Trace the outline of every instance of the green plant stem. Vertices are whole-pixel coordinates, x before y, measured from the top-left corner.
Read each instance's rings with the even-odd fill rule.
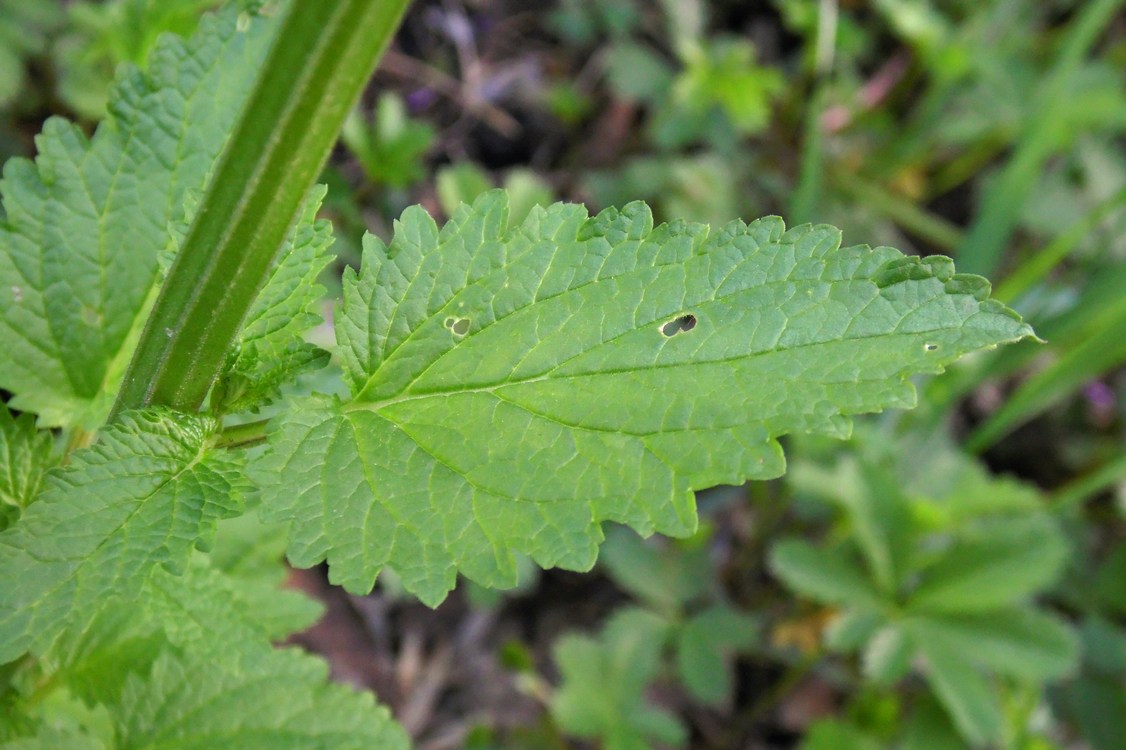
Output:
[[[266,419],[232,426],[224,428],[213,440],[214,447],[224,449],[250,447],[265,441],[266,437],[266,430],[270,420]]]
[[[307,192],[323,166],[343,124],[396,29],[409,0],[322,0],[292,3],[227,148],[219,162],[186,240],[159,294],[126,375],[111,420],[124,410],[159,404],[185,411],[197,411],[219,373],[248,309],[262,285]]]

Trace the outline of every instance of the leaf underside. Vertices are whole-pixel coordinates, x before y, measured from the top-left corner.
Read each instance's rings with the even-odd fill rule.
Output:
[[[316,396],[299,401],[271,427],[269,451],[251,466],[270,519],[291,521],[289,556],[303,567],[328,558],[331,578],[354,591],[368,591],[381,567],[392,566],[410,591],[434,605],[452,588],[458,571],[488,586],[515,584],[514,552],[526,553],[542,566],[588,569],[594,562],[604,520],[628,524],[640,532],[685,535],[695,528],[694,490],[778,476],[785,468],[777,437],[793,431],[848,435],[848,415],[914,405],[910,375],[935,372],[967,352],[1032,335],[1013,312],[988,298],[989,284],[979,277],[955,274],[950,259],[906,257],[892,248],[840,247],[840,231],[824,225],[786,229],[779,218],[732,223],[716,231],[683,221],[654,227],[650,210],[640,202],[590,218],[582,206],[561,204],[533,211],[522,225],[508,230],[506,196],[493,191],[462,210],[441,230],[422,209],[407,209],[389,247],[366,237],[361,274],[347,273],[335,330],[352,396],[346,400]]]

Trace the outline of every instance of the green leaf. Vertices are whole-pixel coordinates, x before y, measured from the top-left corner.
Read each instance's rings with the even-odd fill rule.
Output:
[[[69,750],[108,750],[104,744],[76,730],[65,729],[43,726],[35,735],[22,737],[0,744],[0,750],[58,750],[63,747]]]
[[[249,663],[233,664],[203,660],[186,661],[167,653],[156,662],[149,678],[131,678],[119,706],[114,707],[119,750],[212,750],[220,746],[248,750],[392,750],[408,748],[406,736],[383,708],[376,706],[370,694],[357,693],[345,687],[327,684],[327,667],[323,662],[291,649],[267,652],[262,658]]]
[[[854,536],[874,579],[884,594],[892,598],[897,594],[901,578],[905,575],[912,545],[911,533],[913,529],[910,506],[895,476],[883,466],[870,463],[845,460],[838,469],[837,478],[840,482],[839,502],[847,512]]]
[[[562,684],[551,701],[551,714],[565,731],[580,737],[606,739],[606,749],[649,748],[654,740],[678,745],[684,738],[684,728],[670,715],[647,704],[644,699],[644,691],[657,675],[669,625],[660,617],[641,609],[626,609],[617,613],[597,640],[583,636],[569,635],[560,640],[554,649],[555,659],[562,674]]]
[[[729,657],[731,652],[749,647],[757,638],[755,620],[726,606],[718,605],[697,614],[683,625],[677,637],[676,648],[676,663],[679,676],[686,689],[697,700],[710,705],[717,705],[732,697],[732,671]]]
[[[473,162],[461,161],[456,164],[439,169],[436,178],[436,190],[439,204],[446,215],[452,216],[462,204],[472,203],[480,196],[492,188],[493,184],[488,174]]]
[[[1004,720],[1000,704],[992,687],[963,654],[943,643],[920,641],[916,644],[927,663],[928,678],[942,704],[950,714],[961,733],[971,744],[982,745],[1001,736]]]
[[[904,732],[901,750],[964,750],[965,745],[948,716],[934,699],[928,696],[916,703]]]
[[[879,630],[868,643],[863,656],[863,667],[865,675],[878,685],[892,685],[906,674],[910,668],[910,661],[913,651],[911,642],[904,628],[896,625],[888,625]]]
[[[802,226],[786,232],[780,219],[733,223],[720,230],[679,222],[654,228],[650,211],[640,203],[589,218],[582,206],[560,204],[532,211],[525,223],[508,231],[505,194],[494,192],[461,209],[442,231],[422,209],[407,209],[389,249],[368,236],[361,274],[347,273],[335,329],[352,399],[306,398],[270,427],[270,449],[253,471],[264,491],[266,518],[291,521],[290,560],[305,567],[328,557],[333,580],[354,591],[368,591],[382,566],[394,567],[408,589],[433,605],[453,586],[457,569],[485,585],[511,586],[515,579],[514,550],[543,565],[585,570],[594,563],[603,520],[625,523],[642,533],[690,534],[696,526],[693,490],[776,476],[785,468],[776,436],[797,430],[847,435],[850,414],[914,404],[910,374],[937,371],[962,353],[1030,335],[1014,313],[988,300],[985,280],[955,274],[949,260],[906,258],[892,248],[839,248],[840,233],[833,228]]]
[[[1122,719],[1126,714],[1126,694],[1119,676],[1112,677],[1101,675],[1084,675],[1060,691],[1054,702],[1059,705],[1059,710],[1069,716],[1078,726],[1083,738],[1093,750],[1119,750],[1126,746],[1126,723]]]
[[[286,532],[283,526],[262,524],[255,513],[251,513],[220,522],[214,548],[210,554],[211,567],[220,572],[233,590],[239,608],[252,613],[268,640],[277,641],[311,626],[323,615],[323,605],[298,591],[282,587],[290,571],[284,563]]]
[[[831,621],[826,629],[824,638],[826,646],[831,650],[847,653],[857,651],[878,633],[886,618],[882,613],[864,608],[851,608],[838,613]]]
[[[153,411],[127,414],[117,423],[104,431],[95,447],[74,453],[69,465],[50,474],[39,500],[29,507],[17,525],[0,534],[0,580],[7,582],[0,590],[0,663],[6,662],[33,646],[45,645],[62,630],[94,615],[112,594],[129,599],[138,595],[157,564],[176,571],[183,568],[193,547],[209,545],[216,520],[240,512],[244,485],[239,457],[209,450],[208,440],[218,426],[213,419]]]
[[[37,140],[39,154],[35,162],[15,158],[6,164],[1,189],[7,219],[0,226],[0,340],[6,353],[0,360],[0,387],[15,393],[11,406],[40,414],[40,425],[97,427],[106,417],[157,288],[159,254],[168,242],[169,226],[183,219],[185,196],[202,189],[260,61],[268,36],[262,23],[254,21],[243,31],[236,31],[233,12],[203,20],[201,31],[189,42],[168,35],[157,45],[145,73],[125,67],[110,95],[109,114],[91,140],[77,127],[60,119],[49,120]]]
[[[129,605],[116,604],[101,609],[91,617],[85,628],[67,628],[54,643],[40,661],[52,682],[66,685],[69,691],[90,705],[117,699],[130,675],[146,673],[165,642],[160,633],[161,628],[145,611],[139,612],[136,602]]]
[[[0,403],[0,531],[7,527],[6,518],[15,519],[36,497],[40,489],[44,474],[51,464],[52,439],[49,432],[36,430],[34,415],[28,414],[13,417],[4,404]]]
[[[402,98],[390,91],[381,94],[376,104],[373,122],[369,125],[359,113],[354,111],[345,122],[341,138],[359,161],[371,182],[397,187],[407,187],[426,176],[424,158],[438,135],[428,123],[411,119]]]
[[[1057,618],[1029,608],[1013,608],[995,612],[949,616],[910,617],[903,621],[903,627],[916,642],[926,641],[939,644],[963,657],[1003,675],[1034,681],[1043,681],[1064,676],[1075,669],[1078,659],[1078,641],[1072,630]]]
[[[1043,514],[997,519],[965,530],[937,563],[923,572],[921,582],[907,602],[908,611],[948,613],[978,612],[1014,604],[1047,587],[1060,573],[1068,552],[1066,540],[1053,519]]]
[[[332,258],[329,251],[334,239],[330,222],[315,218],[327,191],[321,186],[314,189],[307,199],[294,229],[290,232],[268,281],[251,306],[237,345],[212,397],[212,402],[220,411],[233,412],[252,410],[276,398],[280,387],[304,371],[327,365],[328,354],[304,340],[304,335],[323,321],[318,309],[326,290],[316,280]]]
[[[655,540],[644,540],[624,529],[614,528],[608,535],[607,543],[603,546],[601,560],[614,582],[646,603],[666,614],[672,615],[694,599],[706,593],[712,585],[713,573],[707,545],[702,544],[686,549],[658,546]]]
[[[800,750],[872,750],[876,750],[881,746],[877,740],[854,726],[840,721],[825,719],[813,724],[800,746]]]
[[[855,557],[843,549],[824,550],[800,539],[788,539],[775,544],[770,552],[769,563],[771,570],[791,588],[800,594],[824,603],[850,605],[865,605],[879,610],[884,600]]]

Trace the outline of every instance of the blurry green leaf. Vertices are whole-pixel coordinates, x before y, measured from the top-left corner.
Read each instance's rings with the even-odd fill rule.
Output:
[[[845,474],[849,473],[849,469],[859,475],[856,480],[847,482],[845,486],[857,487],[857,491],[841,493],[841,498],[858,544],[877,583],[886,596],[893,597],[897,594],[901,579],[906,572],[906,562],[912,550],[913,540],[912,536],[913,526],[910,507],[896,477],[886,467],[845,462]]]
[[[562,674],[562,684],[551,701],[551,713],[562,729],[578,737],[603,739],[606,750],[632,750],[650,747],[655,741],[679,746],[686,737],[685,730],[673,716],[646,703],[643,696],[650,682],[657,676],[669,626],[662,618],[640,609],[624,609],[617,612],[597,639],[575,635],[564,636],[554,648],[555,659]]]
[[[840,613],[831,621],[825,632],[825,645],[835,651],[849,653],[857,650],[875,636],[886,619],[884,615],[871,609],[859,608],[851,608]]]
[[[393,92],[383,92],[376,103],[373,122],[367,123],[359,112],[353,112],[344,125],[341,138],[359,161],[366,175],[373,183],[405,188],[422,179],[426,173],[424,158],[438,135],[429,124],[411,118],[401,97]]]
[[[1065,686],[1056,693],[1054,702],[1077,724],[1083,738],[1092,750],[1120,750],[1126,746],[1126,693],[1121,675],[1111,676],[1084,676]]]
[[[1102,563],[1098,570],[1095,581],[1096,591],[1101,601],[1106,605],[1113,608],[1117,613],[1126,614],[1126,541],[1118,543]]]
[[[927,696],[917,700],[905,730],[900,750],[965,750],[965,744],[952,723],[950,718],[936,701]]]
[[[791,539],[776,543],[770,552],[769,563],[772,571],[790,587],[800,594],[818,601],[832,604],[881,606],[883,598],[853,555],[842,549],[829,550],[819,549],[805,540]]]
[[[666,17],[668,34],[673,43],[673,47],[681,54],[692,48],[703,39],[706,20],[706,0],[659,0]]]
[[[622,528],[615,528],[609,533],[601,552],[601,560],[610,576],[616,583],[645,602],[666,614],[672,614],[692,600],[705,594],[713,585],[713,573],[707,546],[679,547],[669,542],[656,539],[644,540],[634,533]]]
[[[59,750],[63,747],[67,750],[110,750],[105,744],[77,729],[66,729],[43,725],[33,736],[23,736],[0,744],[0,750]]]
[[[673,84],[669,106],[697,119],[708,118],[714,110],[721,110],[738,132],[745,135],[755,133],[766,127],[771,117],[771,100],[784,88],[784,79],[778,71],[756,65],[754,45],[743,39],[716,39],[701,47],[692,47],[685,59],[686,67]],[[661,139],[663,145],[679,145],[697,137],[700,131],[687,131],[674,135],[674,131],[665,130],[666,136]]]
[[[820,720],[813,724],[800,745],[800,750],[880,750],[881,745],[877,739],[866,734],[859,729],[849,724],[834,720]]]
[[[945,644],[918,639],[917,646],[926,660],[928,678],[938,697],[952,717],[962,734],[973,744],[982,745],[1001,736],[1004,725],[1004,717],[995,693],[987,681],[977,670],[972,663],[956,650],[951,649]]]
[[[46,49],[48,35],[59,26],[63,16],[62,7],[57,0],[0,0],[0,105],[8,105],[21,93],[25,79],[25,59],[30,55],[41,53]]]
[[[605,70],[609,84],[619,96],[626,99],[647,102],[653,100],[667,92],[673,77],[673,71],[670,65],[650,47],[631,41],[622,41],[610,46],[606,53]]]
[[[79,0],[68,5],[67,33],[54,45],[60,95],[68,105],[85,118],[92,120],[100,119],[105,113],[107,89],[119,64],[127,62],[143,68],[150,59],[150,54],[162,34],[171,33],[186,37],[193,32],[203,12],[221,4],[222,0],[110,0],[106,2]]]
[[[944,616],[910,617],[903,621],[903,627],[917,643],[935,644],[966,659],[1000,674],[1033,681],[1042,681],[1064,676],[1075,668],[1078,657],[1078,642],[1070,628],[1055,617],[1027,608],[1013,608],[993,612]]]
[[[482,169],[472,162],[464,161],[451,166],[441,168],[437,173],[436,186],[438,200],[443,212],[452,217],[461,204],[471,204],[482,194],[493,188],[492,180]]]
[[[720,225],[740,216],[745,212],[738,195],[738,165],[714,153],[703,153],[698,155],[672,158],[643,157],[632,160],[622,169],[612,172],[594,172],[587,178],[586,187],[599,205],[620,205],[639,199],[652,201],[659,217],[705,222]]]
[[[1102,617],[1090,616],[1083,622],[1080,632],[1083,645],[1085,663],[1094,671],[1109,676],[1121,677],[1126,674],[1126,628]]]
[[[552,27],[561,35],[573,43],[583,45],[593,43],[601,33],[616,37],[624,36],[631,32],[639,22],[640,14],[633,0],[561,0],[558,7],[549,16]]]
[[[509,197],[509,226],[518,226],[524,222],[533,209],[538,206],[545,208],[554,202],[554,195],[550,186],[532,169],[516,168],[509,171],[505,177],[503,187]]]
[[[992,519],[964,531],[935,564],[923,572],[919,586],[910,596],[906,607],[912,612],[936,612],[943,613],[976,612],[1002,607],[1021,601],[1049,585],[1060,573],[1068,552],[1066,541],[1053,520],[1045,515]]]
[[[8,525],[5,519],[13,519],[37,497],[45,472],[51,465],[52,437],[48,431],[37,432],[34,415],[26,413],[14,418],[4,404],[0,402],[0,532]]]
[[[708,609],[693,617],[683,625],[677,637],[676,660],[679,677],[688,691],[696,700],[709,705],[720,704],[732,696],[732,677],[729,656],[731,652],[749,647],[757,639],[754,619],[721,604]]]
[[[863,656],[864,675],[879,685],[891,685],[903,677],[909,671],[913,647],[905,628],[895,625],[888,625],[879,630],[868,643]]]
[[[949,23],[945,17],[937,12],[929,0],[874,0],[873,5],[879,12],[885,16],[898,34],[928,56],[937,54],[946,42],[951,30]]]

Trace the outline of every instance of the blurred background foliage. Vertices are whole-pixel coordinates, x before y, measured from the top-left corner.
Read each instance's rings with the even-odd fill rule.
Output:
[[[701,495],[702,531],[691,540],[643,540],[610,528],[600,564],[589,576],[528,568],[519,589],[501,594],[465,585],[435,613],[405,598],[388,575],[369,598],[329,589],[320,571],[294,572],[291,584],[321,597],[328,614],[297,640],[327,656],[338,678],[377,690],[424,748],[696,748],[1122,750],[1126,739],[1126,0],[417,0],[325,174],[340,259],[326,283],[357,261],[362,230],[387,235],[398,212],[414,202],[441,216],[495,185],[510,191],[516,223],[535,205],[570,199],[598,208],[644,198],[661,218],[723,223],[767,214],[838,225],[849,243],[890,244],[912,253],[952,255],[961,269],[990,276],[997,295],[1028,317],[1044,340],[972,357],[938,378],[918,381],[919,409],[863,419],[847,443],[801,438],[789,440],[790,472],[781,480]],[[0,156],[30,155],[43,119],[60,113],[93,128],[106,108],[105,88],[121,65],[142,65],[160,33],[188,33],[216,0],[0,0]]]

